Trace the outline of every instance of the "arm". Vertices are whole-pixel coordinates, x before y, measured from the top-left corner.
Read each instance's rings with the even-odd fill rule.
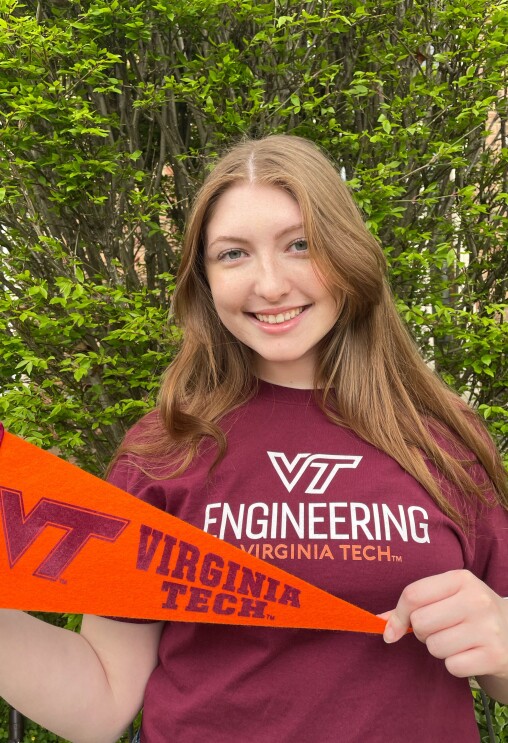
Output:
[[[73,743],[111,743],[117,740],[142,706],[145,687],[151,672],[157,663],[157,651],[163,623],[147,624],[125,623],[94,616],[84,616],[81,635],[54,626],[18,611],[0,610],[0,695],[26,716]]]
[[[411,626],[417,639],[426,644],[431,655],[444,660],[449,673],[458,677],[476,676],[479,683],[486,692],[502,703],[508,704],[508,601],[504,600],[470,572],[465,570],[455,570],[414,582],[404,589],[395,610],[382,615],[388,620],[383,638],[389,643],[399,641]]]

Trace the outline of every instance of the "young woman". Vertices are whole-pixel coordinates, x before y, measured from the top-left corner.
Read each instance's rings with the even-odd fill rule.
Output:
[[[109,473],[114,483],[162,509],[266,559],[324,589],[388,619],[384,637],[351,633],[173,623],[136,623],[86,616],[79,637],[14,612],[3,612],[0,623],[0,694],[21,710],[72,741],[114,741],[144,703],[141,743],[312,743],[478,741],[467,676],[476,676],[488,693],[508,704],[508,603],[500,597],[508,595],[508,492],[500,458],[477,418],[424,364],[397,315],[386,279],[383,254],[375,239],[367,232],[347,190],[331,164],[312,143],[292,136],[274,136],[238,145],[218,163],[198,195],[186,236],[173,308],[185,332],[181,351],[164,376],[157,409],[131,429]],[[22,637],[27,648],[21,669],[14,648]]]

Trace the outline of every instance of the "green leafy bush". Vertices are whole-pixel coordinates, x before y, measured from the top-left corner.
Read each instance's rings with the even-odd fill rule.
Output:
[[[166,325],[180,238],[192,197],[217,152],[240,137],[287,131],[311,138],[328,151],[351,188],[369,226],[385,247],[399,307],[428,362],[482,413],[503,452],[508,450],[508,416],[506,410],[508,167],[506,86],[508,5],[498,0],[450,0],[446,2],[333,0],[264,2],[249,0],[61,0],[1,0],[0,19],[0,416],[10,430],[41,446],[53,448],[90,471],[101,475],[129,425],[154,403],[158,380],[178,344],[178,329]],[[506,734],[506,708],[493,706],[499,737]],[[33,726],[33,740],[55,740]]]

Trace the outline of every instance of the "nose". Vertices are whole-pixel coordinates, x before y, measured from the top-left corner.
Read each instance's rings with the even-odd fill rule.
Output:
[[[258,264],[255,288],[256,294],[270,302],[277,302],[280,298],[289,293],[290,287],[289,277],[283,267],[272,258],[262,260]]]

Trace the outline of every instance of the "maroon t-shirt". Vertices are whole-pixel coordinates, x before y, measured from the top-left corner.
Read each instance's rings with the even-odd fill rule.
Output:
[[[437,508],[429,494],[391,458],[349,431],[328,422],[309,392],[262,383],[257,397],[222,420],[228,441],[228,454],[209,476],[215,452],[208,446],[177,479],[152,480],[124,459],[116,464],[110,481],[161,509],[265,559],[335,595],[377,614],[394,608],[404,587],[417,579],[453,569],[469,569],[501,595],[508,595],[508,514],[500,508],[488,509],[470,504],[470,527],[467,535]],[[378,636],[346,632],[224,626],[173,622],[165,624],[159,650],[159,662],[146,687],[141,743],[354,743],[365,739],[373,743],[479,741],[468,681],[450,676],[442,660],[435,659],[412,634],[389,646]],[[130,434],[135,437],[145,424],[141,421]]]

